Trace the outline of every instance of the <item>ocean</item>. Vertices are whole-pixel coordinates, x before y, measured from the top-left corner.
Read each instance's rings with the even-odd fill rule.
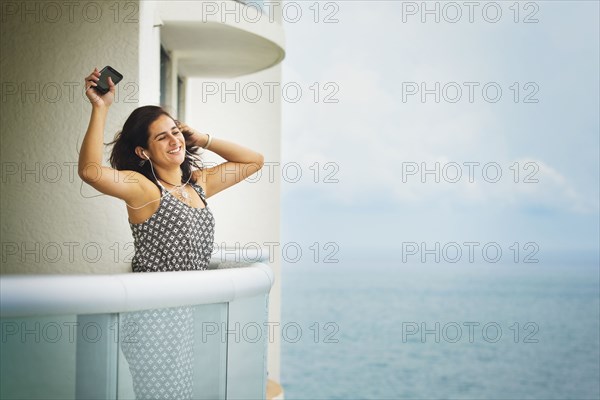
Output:
[[[600,399],[600,293],[598,264],[548,266],[539,264],[482,265],[423,264],[410,266],[389,261],[302,265],[284,264],[282,268],[282,346],[281,381],[288,399]]]

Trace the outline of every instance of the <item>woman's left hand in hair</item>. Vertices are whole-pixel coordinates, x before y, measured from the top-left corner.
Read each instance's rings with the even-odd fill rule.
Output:
[[[191,145],[194,146],[204,147],[208,139],[208,135],[197,131],[184,123],[180,121],[177,121],[177,125],[182,133],[183,133],[186,139],[186,145],[189,146]]]

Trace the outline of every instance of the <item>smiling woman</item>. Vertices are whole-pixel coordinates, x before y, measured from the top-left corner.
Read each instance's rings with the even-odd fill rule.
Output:
[[[164,183],[175,190],[183,196],[192,196],[194,192],[188,183],[199,185],[206,194],[207,198],[229,187],[238,183],[262,168],[263,155],[234,143],[219,139],[213,139],[209,134],[201,134],[183,123],[176,121],[162,108],[155,106],[140,107],[131,114],[113,143],[114,147],[110,160],[112,168],[102,166],[102,138],[108,110],[114,99],[114,85],[109,77],[110,90],[105,95],[100,95],[94,89],[101,73],[96,68],[86,79],[86,94],[92,104],[92,110],[89,126],[82,144],[78,166],[79,176],[86,182],[101,192],[124,200],[127,204],[130,219],[140,219],[139,210],[148,217],[157,211],[159,201],[165,188]],[[200,146],[209,149],[228,161],[210,168],[200,168],[197,163],[198,159],[195,152]]]
[[[206,199],[221,191],[238,183],[262,168],[264,158],[261,154],[237,144],[203,134],[174,119],[159,106],[144,106],[133,111],[112,143],[114,145],[110,159],[111,167],[102,166],[103,133],[108,111],[114,99],[115,86],[109,77],[109,91],[101,95],[94,89],[101,73],[96,68],[86,79],[86,94],[92,105],[90,123],[81,147],[78,169],[81,178],[100,192],[125,200],[134,238],[141,224],[151,225],[171,218],[176,226],[189,225],[193,226],[207,225],[206,218],[212,219]],[[209,260],[213,234],[199,234],[203,242],[191,242],[183,250],[183,255],[167,247],[160,246],[152,250],[161,253],[161,260],[170,266],[167,270],[204,269]],[[201,146],[225,158],[226,162],[209,168],[200,167],[197,151]],[[160,266],[135,263],[147,252],[142,252],[142,247],[147,248],[147,242],[136,242],[133,271],[161,270],[165,268],[164,263]],[[191,256],[200,246],[205,250],[202,262]],[[164,230],[159,234],[167,236],[176,232]],[[185,234],[187,242],[191,238]],[[189,216],[187,221],[180,220]]]
[[[81,147],[78,170],[82,179],[101,192],[126,201],[129,220],[134,240],[133,272],[155,272],[201,270],[207,269],[213,249],[215,221],[206,199],[257,172],[263,166],[263,155],[239,145],[199,133],[185,124],[175,120],[162,108],[155,106],[144,106],[133,111],[116,137],[110,159],[111,167],[102,166],[102,155],[104,128],[108,111],[114,99],[115,85],[109,77],[109,91],[101,94],[95,90],[101,73],[96,68],[86,79],[86,94],[92,105],[90,123]],[[129,363],[137,398],[187,399],[192,396],[192,379],[194,323],[192,309],[188,306],[128,313],[125,323],[135,328],[138,334],[135,341],[123,345],[122,350]],[[201,147],[213,151],[228,161],[210,168],[201,168],[196,151]],[[165,335],[175,335],[176,341],[164,341]]]

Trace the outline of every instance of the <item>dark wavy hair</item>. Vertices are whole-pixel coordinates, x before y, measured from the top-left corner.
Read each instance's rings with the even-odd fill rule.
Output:
[[[126,121],[121,131],[117,133],[114,140],[106,145],[114,145],[109,160],[111,167],[118,170],[130,170],[139,172],[158,186],[158,183],[152,171],[150,162],[139,157],[135,152],[135,147],[140,146],[146,149],[148,148],[149,135],[149,126],[161,116],[165,115],[171,118],[178,124],[178,123],[169,113],[159,106],[144,106],[136,109],[132,112]],[[195,154],[200,147],[191,144],[191,135],[181,132],[184,136],[187,151],[183,163],[181,164],[182,176],[182,182],[188,182],[197,183],[192,174],[193,168],[202,169],[202,164],[200,158]]]

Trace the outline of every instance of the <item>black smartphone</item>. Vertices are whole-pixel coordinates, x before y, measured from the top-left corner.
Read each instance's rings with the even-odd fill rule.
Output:
[[[110,77],[115,85],[119,83],[123,79],[123,75],[113,68],[109,66],[105,66],[100,72],[99,82],[98,80],[95,88],[99,93],[104,94],[108,92],[109,88],[108,77]]]

